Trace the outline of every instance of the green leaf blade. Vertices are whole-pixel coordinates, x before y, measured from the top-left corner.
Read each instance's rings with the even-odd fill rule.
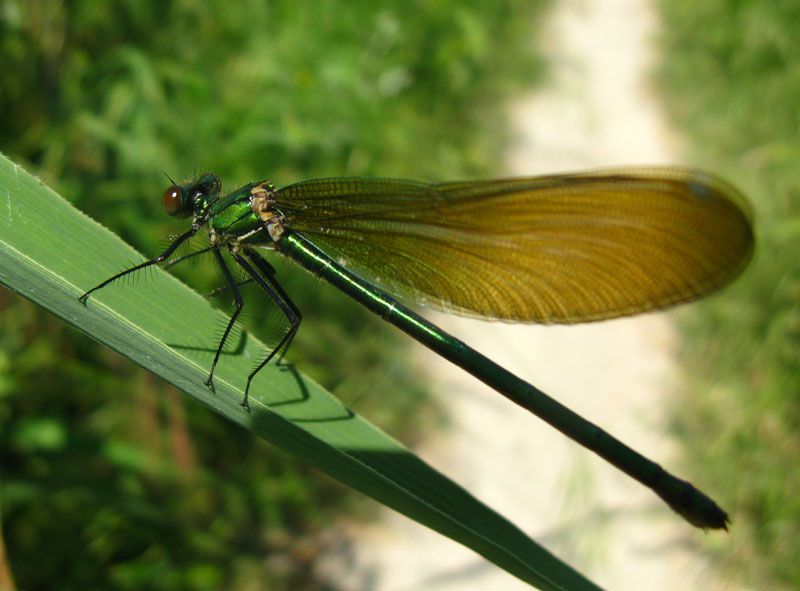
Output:
[[[76,300],[83,292],[142,256],[108,230],[90,219],[18,166],[0,154],[0,282],[167,381],[220,414],[289,453],[295,454],[338,480],[474,550],[513,575],[541,589],[598,589],[595,585],[545,550],[518,528],[411,453],[404,446],[343,406],[335,397],[305,376],[270,364],[253,382],[249,413],[240,407],[246,375],[263,356],[264,346],[249,336],[235,354],[224,354],[215,378],[216,392],[209,391],[203,384],[213,355],[214,330],[221,316],[204,298],[160,269],[138,287],[115,285],[92,294],[85,307]]]

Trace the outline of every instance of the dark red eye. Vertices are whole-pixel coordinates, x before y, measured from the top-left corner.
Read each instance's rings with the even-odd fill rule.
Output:
[[[183,204],[181,188],[176,185],[172,185],[163,192],[162,199],[162,203],[166,213],[171,216],[175,216],[181,213]]]

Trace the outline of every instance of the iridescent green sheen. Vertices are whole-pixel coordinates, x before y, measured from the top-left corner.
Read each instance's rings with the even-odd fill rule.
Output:
[[[242,236],[260,229],[260,221],[258,217],[253,211],[250,204],[250,191],[256,184],[249,184],[213,202],[210,209],[210,225],[218,235],[225,235]],[[263,242],[269,239],[263,232],[257,232],[260,237],[250,242]]]

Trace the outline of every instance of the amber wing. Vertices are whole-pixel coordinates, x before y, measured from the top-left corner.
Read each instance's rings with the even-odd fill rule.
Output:
[[[572,323],[605,319],[660,309],[708,295],[739,275],[752,255],[754,241],[749,208],[737,190],[714,176],[693,169],[656,167],[623,169],[517,179],[430,184],[394,179],[338,178],[308,180],[282,188],[276,194],[278,208],[286,215],[288,229],[301,233],[343,265],[383,289],[426,306],[470,316],[519,322]]]

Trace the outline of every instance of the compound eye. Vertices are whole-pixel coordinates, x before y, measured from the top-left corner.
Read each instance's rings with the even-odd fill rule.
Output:
[[[176,185],[172,185],[165,190],[162,196],[162,203],[166,213],[171,216],[176,216],[180,214],[183,207],[183,201],[181,188]]]

